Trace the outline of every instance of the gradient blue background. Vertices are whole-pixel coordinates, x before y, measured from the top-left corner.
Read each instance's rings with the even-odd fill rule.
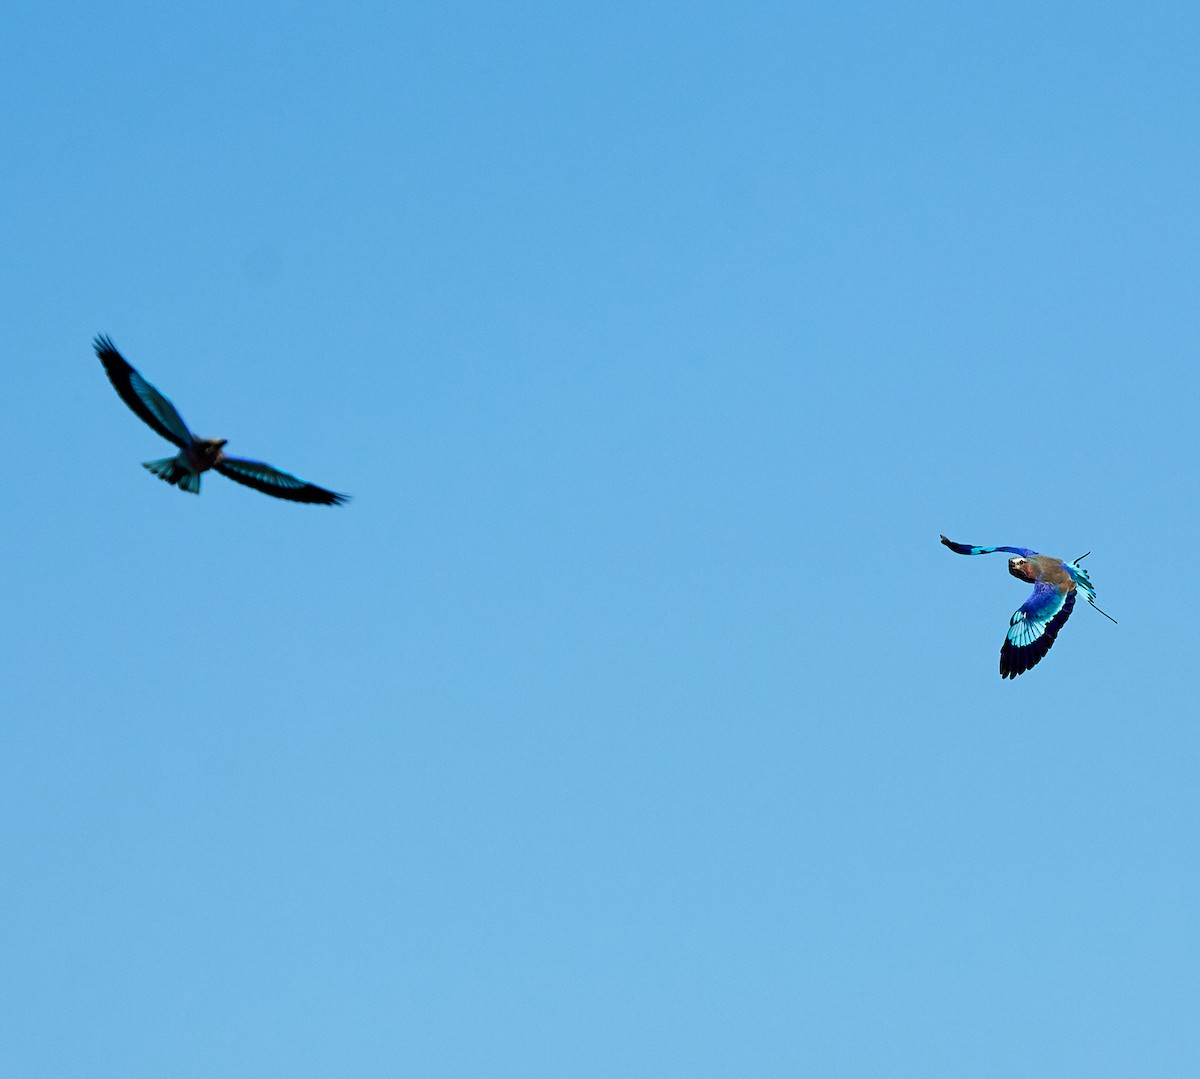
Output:
[[[1200,1071],[1195,583],[1185,560],[1197,530],[1200,15],[1192,4],[599,4],[39,4],[8,13],[2,47],[4,258],[3,542],[6,558],[0,736],[0,1071],[11,1076],[1194,1076]],[[355,497],[344,510],[287,505],[210,475],[198,500],[163,486],[138,465],[170,450],[119,402],[90,348],[104,331],[200,433]],[[1086,562],[1117,627],[1080,605],[1046,662],[1014,683],[998,678],[998,646],[1025,589],[1000,557],[960,559],[937,544],[939,531],[967,543],[1023,545]]]

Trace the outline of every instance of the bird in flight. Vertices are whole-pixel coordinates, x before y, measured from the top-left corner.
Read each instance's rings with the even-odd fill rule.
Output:
[[[212,469],[232,480],[278,498],[299,502],[338,506],[349,497],[312,484],[260,462],[227,456],[224,452],[225,439],[200,439],[193,435],[173,405],[135,370],[119,353],[108,337],[98,336],[94,343],[95,350],[114,388],[129,408],[157,433],[180,448],[178,455],[144,463],[144,467],[168,483],[191,493],[200,494],[200,473]]]
[[[1081,591],[1091,606],[1111,621],[1116,622],[1096,605],[1094,588],[1086,571],[1077,565],[1087,554],[1081,556],[1070,563],[1024,548],[1004,546],[992,547],[970,546],[954,542],[942,535],[941,542],[957,554],[974,555],[1002,552],[1014,555],[1009,560],[1009,573],[1034,585],[1033,595],[1013,614],[1000,655],[1000,671],[1002,678],[1012,678],[1032,668],[1046,655],[1073,608],[1077,591]]]

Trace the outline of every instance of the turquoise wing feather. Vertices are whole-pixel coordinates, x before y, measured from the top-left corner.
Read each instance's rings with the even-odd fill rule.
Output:
[[[1038,581],[1030,598],[1013,614],[1000,657],[1000,672],[1003,678],[1013,678],[1035,666],[1048,652],[1058,633],[1069,617],[1075,603],[1075,589],[1063,592],[1053,585]]]

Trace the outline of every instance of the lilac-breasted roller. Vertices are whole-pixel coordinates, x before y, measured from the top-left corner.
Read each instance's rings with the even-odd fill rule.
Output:
[[[114,388],[132,411],[157,433],[180,448],[176,456],[143,463],[144,467],[168,483],[188,492],[200,494],[200,473],[212,469],[232,480],[278,498],[311,504],[338,505],[346,501],[348,497],[307,482],[262,462],[227,456],[224,452],[225,439],[200,439],[193,435],[174,406],[126,361],[107,337],[99,336],[94,343],[94,348]]]
[[[1087,554],[1080,556],[1070,563],[1023,548],[1006,546],[988,547],[970,546],[954,542],[942,535],[941,542],[957,554],[972,555],[1002,552],[1014,555],[1009,561],[1009,572],[1015,577],[1034,584],[1033,594],[1013,615],[1000,655],[1000,672],[1003,678],[1012,678],[1032,668],[1046,655],[1073,608],[1077,589],[1082,592],[1090,605],[1111,621],[1116,622],[1096,605],[1094,588],[1086,571],[1077,565]]]

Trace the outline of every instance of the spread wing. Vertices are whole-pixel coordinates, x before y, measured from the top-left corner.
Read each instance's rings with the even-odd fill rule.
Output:
[[[1029,599],[1014,613],[1000,656],[1000,672],[1003,678],[1013,678],[1035,666],[1048,652],[1060,630],[1067,620],[1073,608],[1076,594],[1074,588],[1062,593],[1055,586],[1039,581]]]
[[[94,348],[118,394],[131,410],[156,432],[169,441],[182,448],[193,442],[193,436],[173,405],[135,370],[119,353],[107,337],[99,336],[94,341]]]
[[[985,547],[966,545],[949,540],[945,535],[940,536],[941,543],[956,553],[966,555],[975,555],[1000,552],[1016,554],[1025,557],[1036,557],[1036,552],[1029,549],[1007,546]]]
[[[348,496],[333,492],[276,469],[265,463],[230,457],[222,457],[214,466],[216,471],[232,480],[273,496],[299,502],[327,505],[339,505],[347,500]]]

